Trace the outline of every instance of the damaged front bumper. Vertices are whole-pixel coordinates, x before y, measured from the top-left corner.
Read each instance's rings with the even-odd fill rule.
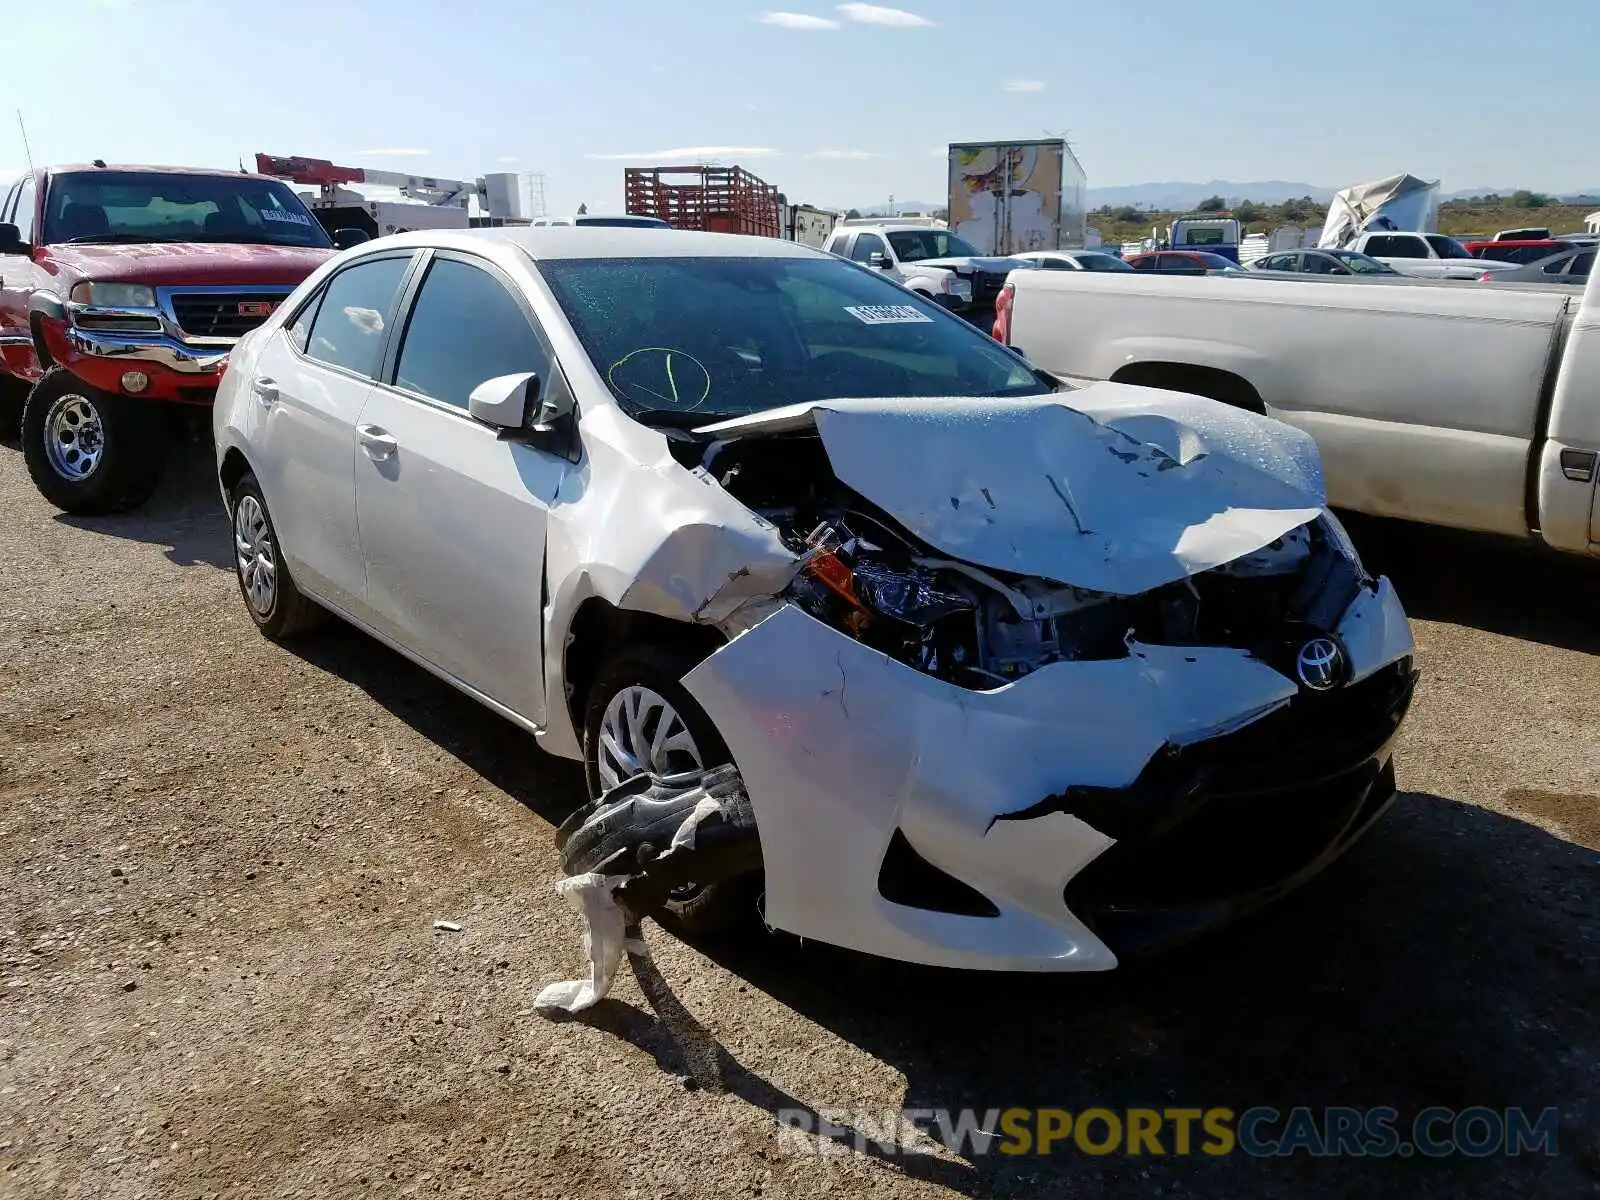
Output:
[[[1362,588],[1334,628],[1349,667],[1340,686],[1317,694],[1243,649],[1130,644],[1128,658],[1054,663],[993,691],[974,691],[943,682],[869,648],[789,605],[745,631],[685,676],[684,684],[716,724],[749,791],[766,879],[765,918],[770,925],[797,935],[896,959],[949,967],[1041,971],[1104,970],[1124,957],[1198,932],[1287,891],[1350,845],[1394,797],[1389,747],[1409,703],[1414,679],[1410,626],[1388,581]]]

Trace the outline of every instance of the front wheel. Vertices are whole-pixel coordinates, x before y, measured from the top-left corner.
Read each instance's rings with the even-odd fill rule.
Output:
[[[21,438],[26,464],[36,488],[56,507],[74,515],[102,515],[130,510],[146,501],[160,482],[166,451],[164,426],[145,402],[107,393],[85,384],[63,368],[54,368],[34,386],[23,408]]]
[[[699,662],[692,654],[656,647],[638,646],[619,649],[602,665],[586,700],[584,731],[585,770],[590,796],[595,799],[625,780],[643,773],[664,777],[697,773],[732,762],[731,755],[712,723],[682,685],[681,678]],[[744,923],[754,911],[761,876],[757,873],[704,884],[688,884],[671,894],[660,917],[663,924],[696,934],[716,932]]]

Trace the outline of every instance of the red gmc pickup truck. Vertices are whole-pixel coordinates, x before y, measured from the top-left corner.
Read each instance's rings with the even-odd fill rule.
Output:
[[[230,349],[239,336],[261,323],[296,285],[337,250],[321,224],[286,184],[264,176],[211,170],[113,166],[93,165],[42,168],[17,179],[0,204],[0,378],[15,393],[26,392],[20,435],[30,475],[43,496],[65,511],[84,515],[122,511],[141,504],[157,486],[172,431],[189,426],[209,427],[208,410]]]

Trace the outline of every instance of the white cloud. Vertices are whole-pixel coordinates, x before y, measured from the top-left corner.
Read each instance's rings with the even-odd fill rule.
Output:
[[[1046,86],[1043,81],[1032,79],[1014,79],[1006,82],[1004,86],[1005,91],[1013,93],[1029,93],[1042,92]]]
[[[360,150],[356,152],[358,156],[381,158],[416,157],[429,155],[432,151],[425,149],[402,147],[380,148]]]
[[[917,14],[904,10],[863,3],[847,3],[836,6],[850,21],[856,23],[907,28],[934,28],[937,23]]]
[[[501,156],[496,159],[497,163],[505,164],[514,163],[519,161],[517,156],[511,156]]]
[[[828,18],[805,14],[776,11],[767,11],[760,14],[754,19],[760,23],[793,30],[808,31],[834,30],[840,28],[840,22]]]
[[[817,159],[840,160],[851,160],[855,161],[866,160],[878,157],[874,152],[858,150],[822,149],[808,156]]]
[[[609,161],[678,160],[694,160],[714,158],[761,157],[778,156],[781,152],[775,149],[760,147],[718,146],[675,148],[646,152],[638,152],[615,154],[586,154],[585,158]]]

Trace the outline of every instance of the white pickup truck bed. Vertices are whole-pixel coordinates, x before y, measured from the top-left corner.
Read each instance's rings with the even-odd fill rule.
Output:
[[[1393,281],[1377,287],[1333,281],[1014,271],[1006,339],[1039,367],[1079,380],[1113,379],[1195,392],[1266,412],[1312,433],[1322,452],[1331,503],[1356,511],[1541,539],[1563,550],[1600,551],[1600,511],[1596,511],[1595,478],[1600,435],[1600,284],[1578,289]]]

